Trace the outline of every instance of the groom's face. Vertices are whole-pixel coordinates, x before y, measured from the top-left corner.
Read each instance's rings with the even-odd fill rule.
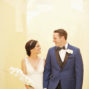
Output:
[[[56,46],[60,46],[60,45],[62,41],[62,36],[59,35],[59,33],[53,33],[53,42],[54,42]]]

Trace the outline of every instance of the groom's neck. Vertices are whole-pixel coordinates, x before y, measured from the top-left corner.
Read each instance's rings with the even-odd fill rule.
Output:
[[[58,46],[61,47],[65,46],[67,42],[65,41],[61,42]]]

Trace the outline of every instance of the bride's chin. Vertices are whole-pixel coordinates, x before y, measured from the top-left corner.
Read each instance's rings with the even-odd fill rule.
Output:
[[[36,54],[38,55],[42,52],[38,52]]]
[[[40,54],[42,52],[37,53]]]
[[[41,52],[38,52],[39,55]]]

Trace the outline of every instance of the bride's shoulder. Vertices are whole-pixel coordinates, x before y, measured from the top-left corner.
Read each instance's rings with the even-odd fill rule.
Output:
[[[25,63],[27,59],[27,57],[23,58],[22,57],[21,64],[25,65]]]
[[[42,57],[40,59],[44,64],[46,59]]]
[[[21,68],[25,75],[27,73],[26,70],[25,58],[23,58],[21,62]]]
[[[25,59],[24,57],[21,61],[21,64],[24,65],[25,65]]]
[[[21,63],[23,64],[25,61],[24,57],[23,59],[22,57]]]

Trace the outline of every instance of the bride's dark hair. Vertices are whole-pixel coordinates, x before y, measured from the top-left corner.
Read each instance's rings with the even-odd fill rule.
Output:
[[[26,43],[25,47],[27,55],[30,56],[31,55],[31,51],[34,47],[35,48],[36,45],[38,41],[36,40],[30,40]]]

